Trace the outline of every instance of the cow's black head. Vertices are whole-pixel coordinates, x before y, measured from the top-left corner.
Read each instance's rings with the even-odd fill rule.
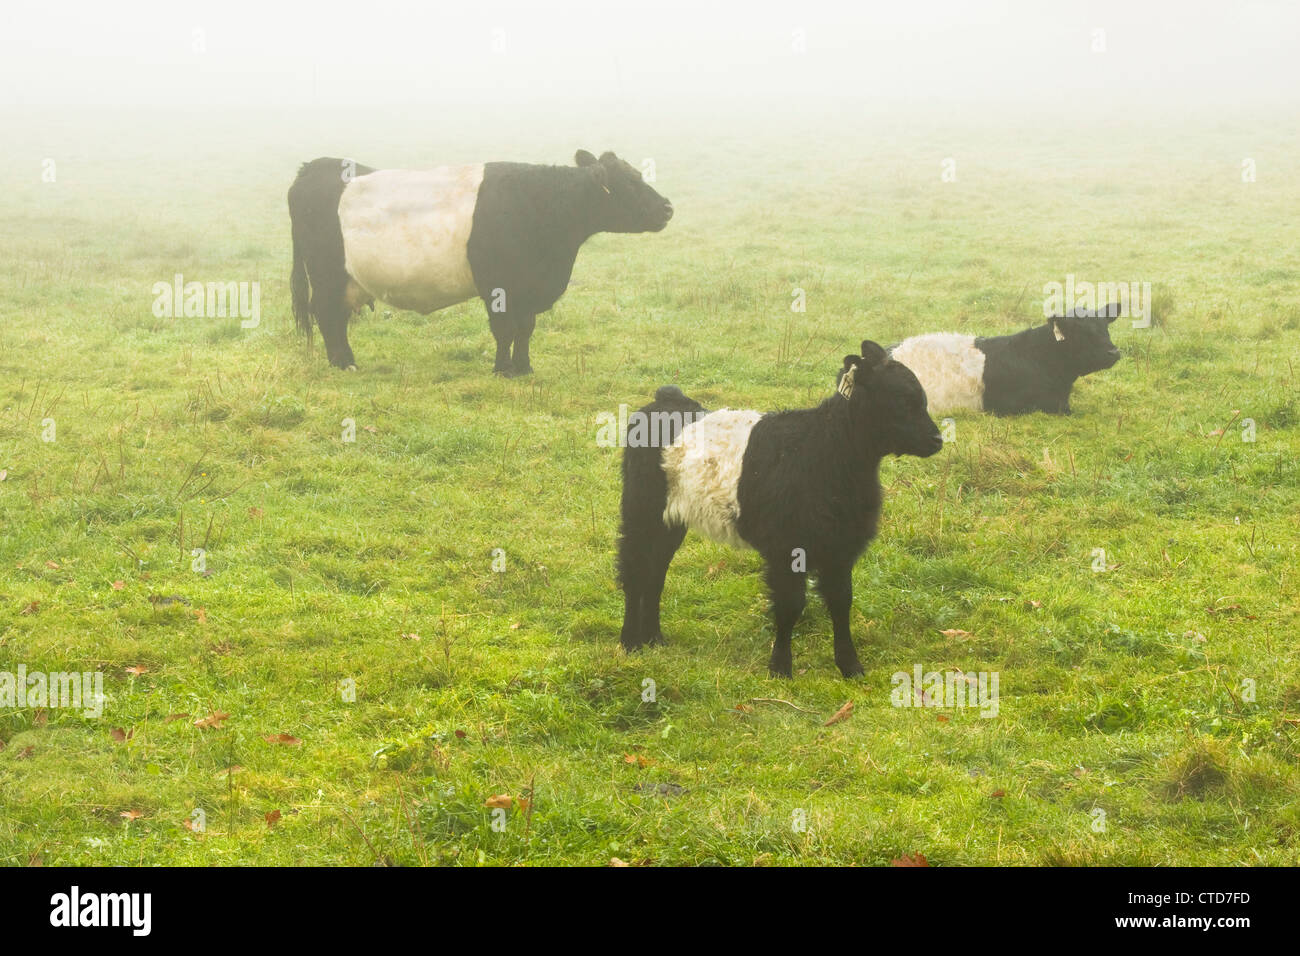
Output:
[[[579,150],[575,156],[576,165],[587,170],[599,190],[597,201],[601,231],[632,233],[661,231],[673,216],[673,204],[644,182],[641,172],[611,152],[606,152],[598,159],[587,150]]]
[[[1073,373],[1080,376],[1109,368],[1119,360],[1121,354],[1110,338],[1109,326],[1119,315],[1121,306],[1117,303],[1113,303],[1095,311],[1078,309],[1070,316],[1050,318],[1047,324],[1055,340],[1058,353],[1062,355],[1066,367]]]
[[[871,447],[882,454],[909,455],[927,458],[941,450],[944,443],[937,426],[927,411],[927,400],[923,387],[910,369],[889,357],[885,350],[874,341],[862,341],[861,355],[847,355],[837,378],[837,392],[849,402],[854,412],[855,427],[865,430]]]

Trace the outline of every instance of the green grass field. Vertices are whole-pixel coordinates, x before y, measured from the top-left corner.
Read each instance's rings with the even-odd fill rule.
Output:
[[[106,701],[98,719],[68,708],[0,707],[0,864],[867,864],[923,854],[931,865],[1300,863],[1300,559],[1300,143],[1293,124],[1259,116],[1101,125],[1078,119],[886,116],[848,108],[794,113],[511,115],[11,114],[0,166],[0,671],[102,671]],[[855,569],[854,634],[867,676],[845,682],[832,663],[829,617],[814,598],[794,637],[795,679],[767,678],[771,630],[757,557],[690,536],[668,575],[663,646],[629,658],[616,643],[623,605],[612,575],[620,453],[596,445],[597,417],[673,381],[709,407],[802,408],[830,394],[840,358],[862,341],[947,329],[997,335],[1041,322],[1044,283],[1079,280],[1152,282],[1154,327],[1112,326],[1122,362],[1076,386],[1071,418],[955,416],[955,440],[936,458],[887,461],[882,532]],[[287,188],[300,161],[330,154],[388,167],[504,159],[569,163],[576,147],[651,159],[678,215],[660,235],[594,237],[580,254],[569,293],[537,323],[531,379],[491,377],[492,338],[477,300],[427,317],[379,308],[352,326],[359,373],[339,373],[297,335],[289,313]],[[180,273],[189,281],[260,281],[262,324],[243,330],[237,318],[155,318],[151,287]],[[998,673],[999,712],[891,706],[891,674],[915,668]],[[956,182],[940,182],[944,158],[956,159]],[[823,725],[849,699],[850,718]]]

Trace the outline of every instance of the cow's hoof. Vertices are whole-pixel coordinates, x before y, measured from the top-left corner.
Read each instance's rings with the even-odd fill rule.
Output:
[[[356,364],[349,364],[345,369],[345,371],[352,372],[357,372],[358,370]]]
[[[793,677],[792,670],[792,662],[791,658],[779,659],[774,657],[770,660],[769,667],[769,673],[772,677],[789,679]]]
[[[512,378],[515,374],[511,368],[494,368],[493,372],[494,376],[505,378]]]
[[[516,367],[512,370],[512,377],[519,377],[533,374],[533,369],[530,365],[522,368]]]

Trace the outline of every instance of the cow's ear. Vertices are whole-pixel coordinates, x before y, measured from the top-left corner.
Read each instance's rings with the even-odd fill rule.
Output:
[[[884,348],[875,342],[868,340],[864,340],[861,344],[861,351],[863,359],[870,365],[874,365],[882,363],[888,358],[888,354]]]
[[[1122,302],[1115,302],[1107,305],[1102,314],[1106,319],[1108,324],[1112,323],[1121,315],[1122,306]]]
[[[580,167],[585,167],[595,165],[598,161],[592,153],[584,149],[579,149],[575,155],[575,164]]]

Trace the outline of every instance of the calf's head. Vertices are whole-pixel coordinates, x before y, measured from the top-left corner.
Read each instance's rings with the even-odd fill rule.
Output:
[[[586,170],[598,188],[597,205],[602,231],[629,233],[662,231],[673,216],[673,208],[671,203],[643,180],[641,172],[611,152],[606,152],[598,159],[587,150],[579,150],[575,156],[575,165]]]
[[[872,447],[883,454],[909,455],[927,458],[941,450],[944,443],[938,428],[927,412],[927,400],[923,387],[910,369],[891,359],[881,346],[871,341],[863,341],[861,348],[862,354],[845,356],[843,366],[837,377],[837,392],[849,402],[855,428],[863,430]]]
[[[1093,312],[1081,309],[1068,316],[1050,318],[1048,324],[1056,343],[1055,347],[1071,373],[1080,376],[1109,368],[1119,360],[1121,354],[1110,338],[1109,326],[1119,314],[1120,308],[1119,303],[1113,303]]]

